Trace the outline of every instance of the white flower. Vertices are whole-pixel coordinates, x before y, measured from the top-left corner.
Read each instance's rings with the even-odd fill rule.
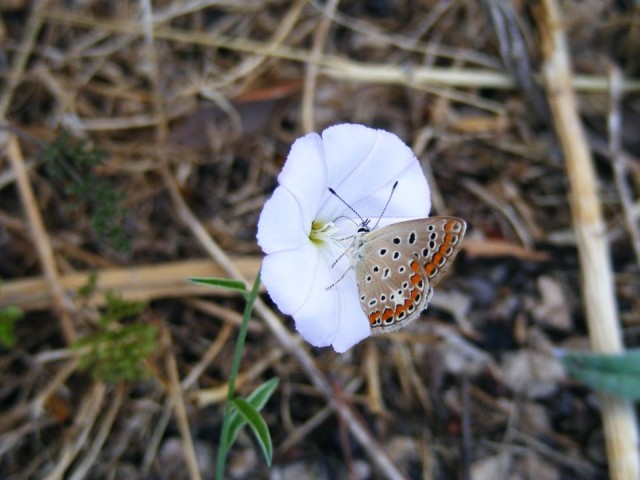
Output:
[[[357,215],[327,190],[331,186],[362,218],[371,220],[370,227],[377,222],[389,198],[394,182],[399,182],[378,227],[410,219],[427,217],[430,209],[429,188],[420,165],[413,153],[398,137],[388,132],[351,124],[342,124],[325,129],[321,135],[311,133],[295,141],[278,180],[279,185],[265,205],[259,219],[257,240],[266,255],[262,268],[262,280],[269,294],[280,310],[294,318],[297,330],[313,346],[332,346],[340,354],[371,334],[368,320],[360,305],[355,276],[346,252],[361,222]]]

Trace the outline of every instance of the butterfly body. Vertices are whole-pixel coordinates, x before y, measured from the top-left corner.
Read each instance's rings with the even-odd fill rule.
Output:
[[[366,221],[357,233],[351,251],[350,260],[355,273],[361,307],[367,316],[373,334],[387,333],[405,326],[419,316],[426,307],[433,293],[433,287],[442,277],[459,251],[466,228],[466,222],[456,217],[440,216],[401,222],[370,231]]]

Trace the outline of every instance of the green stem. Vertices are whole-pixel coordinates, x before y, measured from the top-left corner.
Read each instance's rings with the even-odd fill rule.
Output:
[[[251,291],[247,298],[247,303],[244,310],[243,318],[238,335],[229,382],[228,392],[224,412],[223,424],[220,439],[216,465],[216,480],[224,480],[224,476],[227,453],[230,447],[227,443],[230,425],[231,403],[234,397],[235,382],[238,374],[249,322],[253,308],[254,303],[257,297],[260,283],[260,272],[258,272]]]

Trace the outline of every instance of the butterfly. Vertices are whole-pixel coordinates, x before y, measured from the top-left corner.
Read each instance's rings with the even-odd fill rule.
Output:
[[[351,265],[355,272],[360,304],[369,321],[372,334],[380,334],[394,331],[407,325],[420,315],[427,307],[433,293],[433,289],[451,265],[460,249],[466,229],[466,222],[460,218],[448,216],[438,216],[400,222],[378,229],[371,230],[368,226],[368,220],[364,221],[359,229],[349,250],[349,256]]]

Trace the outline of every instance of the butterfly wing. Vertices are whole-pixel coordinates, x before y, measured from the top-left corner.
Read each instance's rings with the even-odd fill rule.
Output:
[[[396,330],[412,321],[426,308],[434,287],[448,269],[459,250],[466,228],[466,222],[456,217],[432,217],[428,218],[400,222],[365,234],[356,241],[352,257],[352,264],[354,268],[362,307],[369,320],[373,334],[383,333]]]

